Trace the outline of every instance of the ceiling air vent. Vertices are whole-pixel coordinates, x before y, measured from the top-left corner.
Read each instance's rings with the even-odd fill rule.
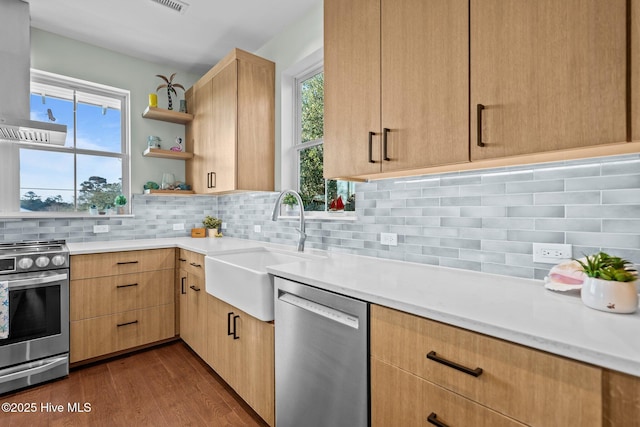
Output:
[[[189,5],[185,2],[177,0],[151,0],[152,2],[157,4],[163,6],[180,13],[184,14]]]

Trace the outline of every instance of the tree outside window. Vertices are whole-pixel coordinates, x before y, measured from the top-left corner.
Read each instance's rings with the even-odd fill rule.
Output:
[[[297,80],[298,130],[298,161],[299,191],[304,204],[305,211],[325,211],[329,209],[330,202],[340,196],[345,206],[346,211],[355,211],[355,196],[353,183],[345,181],[327,180],[323,179],[323,150],[324,120],[324,75],[322,71],[316,70]]]

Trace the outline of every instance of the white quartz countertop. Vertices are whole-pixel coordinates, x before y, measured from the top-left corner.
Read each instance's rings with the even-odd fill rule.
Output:
[[[634,375],[640,377],[640,311],[633,314],[616,314],[597,311],[583,305],[577,293],[557,293],[544,289],[542,281],[522,279],[485,273],[329,252],[327,258],[268,267],[268,271],[274,275],[413,314],[577,360]],[[79,254],[176,247],[204,254],[212,254],[238,249],[268,246],[295,250],[294,246],[275,245],[257,241],[231,238],[184,238],[177,238],[79,243],[67,243],[72,255]]]

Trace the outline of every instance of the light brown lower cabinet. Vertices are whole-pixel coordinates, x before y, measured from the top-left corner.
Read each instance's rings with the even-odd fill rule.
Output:
[[[155,250],[127,251],[102,254],[72,255],[70,266],[71,271],[70,290],[70,362],[75,363],[171,338],[175,336],[175,306],[174,289],[175,249],[156,249]]]
[[[206,361],[238,394],[247,403],[271,426],[275,425],[274,329],[273,323],[261,321],[215,297],[207,294],[207,321],[208,349]]]
[[[524,425],[470,400],[407,372],[372,357],[371,362],[371,381],[373,385],[371,393],[371,427],[386,427],[390,426],[417,427],[430,425],[428,419],[433,424],[440,426],[507,427]]]
[[[495,425],[640,427],[640,378],[590,365],[388,308],[372,305],[370,312],[370,342],[371,366],[372,426],[428,424],[427,419],[433,413],[440,424],[448,426],[472,426]]]

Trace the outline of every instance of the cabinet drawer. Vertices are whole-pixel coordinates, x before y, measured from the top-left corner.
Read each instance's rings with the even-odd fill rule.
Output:
[[[70,358],[72,363],[91,358],[170,338],[174,336],[174,304],[166,304],[155,307],[71,322],[70,341]]]
[[[174,301],[174,278],[172,270],[158,270],[146,272],[77,280],[71,280],[70,285],[71,302],[70,307],[70,320],[78,320],[106,315],[171,303]]]
[[[175,249],[171,248],[149,250],[77,255],[71,256],[70,271],[71,279],[74,280],[95,277],[99,277],[165,269],[173,269],[175,266]]]
[[[445,389],[376,359],[371,357],[371,427],[385,427],[393,425],[407,427],[418,426],[423,427],[430,425],[427,420],[430,416],[446,426],[454,427],[458,426],[493,427],[507,426],[511,427],[524,425]]]
[[[204,255],[194,252],[183,249],[179,249],[177,262],[180,269],[184,270],[189,273],[204,277]]]
[[[551,425],[575,425],[584,426],[599,425],[602,419],[601,400],[601,369],[581,363],[412,315],[378,306],[371,306],[371,355],[384,361],[530,425],[544,426]],[[476,377],[428,358],[427,354],[435,351],[435,356],[472,369],[481,368],[483,373]]]

